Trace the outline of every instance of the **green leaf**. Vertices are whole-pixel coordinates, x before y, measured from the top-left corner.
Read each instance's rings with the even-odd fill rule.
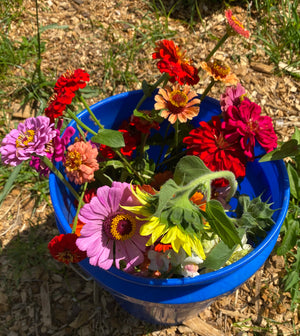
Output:
[[[275,160],[279,160],[283,159],[287,157],[294,156],[298,155],[300,152],[300,145],[296,139],[292,139],[284,143],[278,148],[264,155],[259,161],[260,162],[270,161]]]
[[[57,24],[48,24],[50,25],[40,27],[39,30],[40,33],[42,33],[47,30],[52,29],[67,29],[70,27],[67,25],[63,25],[61,26]]]
[[[297,237],[300,231],[300,223],[297,221],[290,219],[286,219],[285,225],[287,225],[287,229],[282,241],[281,245],[277,248],[277,254],[280,255],[284,255],[291,250],[295,246],[297,241]]]
[[[289,273],[288,274],[285,281],[285,291],[289,291],[292,287],[297,286],[299,289],[299,285],[300,279],[299,272],[296,270],[293,271]]]
[[[177,164],[175,169],[174,176],[174,181],[179,185],[185,185],[192,181],[193,180],[200,177],[201,176],[211,173],[212,172],[208,169],[200,158],[196,156],[186,156],[182,158],[181,158]]]
[[[20,171],[22,167],[23,161],[22,163],[15,167],[11,174],[7,180],[3,189],[0,195],[0,205],[6,197],[10,191],[16,178]]]
[[[298,143],[299,145],[300,143],[300,129],[296,127],[295,126],[295,130],[292,136],[291,135],[291,139],[295,139]]]
[[[176,192],[178,189],[178,185],[171,179],[168,180],[168,181],[164,183],[159,192],[158,202],[155,213],[153,215],[157,217],[160,217],[161,212],[166,208],[167,204]]]
[[[297,172],[292,165],[293,164],[288,164],[287,166],[287,170],[289,178],[290,186],[290,190],[291,194],[295,199],[300,200],[300,177]]]
[[[108,146],[112,148],[120,148],[125,146],[124,138],[122,133],[118,131],[107,129],[100,129],[97,135],[93,136],[91,139],[92,142],[99,143]]]
[[[124,168],[124,164],[121,161],[117,160],[109,160],[107,161],[106,162],[106,166],[110,166],[114,168],[114,169],[123,168]]]
[[[224,266],[226,262],[231,256],[236,248],[238,244],[236,244],[230,248],[222,241],[220,241],[209,253],[207,257],[203,263],[200,265],[210,270],[217,270]],[[246,231],[242,229],[238,229],[238,232],[240,239],[242,238],[245,232]]]
[[[223,207],[219,201],[215,200],[210,200],[206,205],[206,209],[205,211],[208,217],[208,221],[212,229],[223,241],[230,249],[237,244],[242,243],[239,237],[238,232],[234,225],[232,220],[226,214]]]

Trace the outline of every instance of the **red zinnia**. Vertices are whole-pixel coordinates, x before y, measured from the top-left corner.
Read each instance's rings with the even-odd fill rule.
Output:
[[[245,176],[245,168],[246,162],[244,154],[238,142],[231,143],[225,140],[225,134],[221,127],[222,123],[220,119],[216,116],[212,116],[211,124],[203,121],[199,123],[201,127],[192,130],[189,136],[183,139],[183,142],[187,144],[187,155],[196,155],[201,159],[210,170],[215,171],[227,170],[231,171],[235,174],[236,178]]]
[[[164,40],[156,42],[156,46],[155,51],[152,55],[152,59],[159,59],[157,66],[161,73],[167,73],[171,76],[170,80],[173,84],[176,80],[181,85],[187,84],[191,85],[195,85],[199,82],[198,69],[191,65],[191,61],[185,58],[185,52],[181,50],[179,46],[176,46],[174,42],[169,40]]]
[[[120,149],[121,153],[126,156],[130,158],[132,155],[137,146],[136,138],[132,136],[128,130],[123,129],[119,129],[119,132],[122,132],[124,137],[125,146]]]
[[[48,247],[49,250],[54,259],[55,259],[66,264],[73,263],[77,263],[81,261],[86,258],[86,252],[80,250],[76,245],[77,235],[73,233],[63,234],[56,236],[49,242]]]
[[[231,10],[229,9],[225,11],[225,15],[229,25],[231,27],[231,31],[235,34],[239,34],[247,38],[249,38],[250,34],[250,32],[244,28],[243,24],[234,16],[233,15]]]
[[[55,85],[54,90],[55,92],[59,92],[62,88],[64,88],[73,92],[74,92],[85,87],[87,82],[90,80],[89,75],[88,73],[81,69],[76,69],[75,71],[69,70],[68,70],[63,74],[60,76]]]
[[[132,115],[130,119],[129,125],[142,133],[146,134],[150,134],[150,130],[152,129],[159,130],[160,128],[159,123],[155,121],[149,121],[143,118],[142,118]],[[152,111],[140,111],[143,112],[145,115],[150,116],[151,112]]]

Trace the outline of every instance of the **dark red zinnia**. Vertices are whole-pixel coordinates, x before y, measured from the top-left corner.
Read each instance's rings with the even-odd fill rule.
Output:
[[[146,134],[150,134],[151,129],[159,130],[160,128],[159,123],[155,121],[149,121],[145,119],[135,116],[132,115],[130,119],[129,125],[142,133]],[[152,112],[150,111],[143,111],[144,113],[149,115]]]
[[[81,261],[87,257],[86,252],[80,250],[76,245],[76,241],[78,237],[75,233],[70,233],[68,234],[61,234],[58,236],[56,236],[49,242],[48,247],[49,250],[54,259],[55,259],[66,264],[73,263],[77,263]]]
[[[191,85],[195,85],[199,82],[198,69],[191,65],[191,61],[185,58],[185,52],[181,50],[179,46],[175,45],[174,41],[167,40],[157,41],[155,51],[152,55],[152,59],[159,59],[157,66],[161,73],[167,73],[171,76],[170,81],[174,83],[176,81],[181,85],[187,84]]]
[[[189,136],[183,139],[183,142],[187,144],[187,155],[196,155],[201,159],[210,170],[215,171],[229,170],[235,174],[236,178],[245,176],[245,171],[246,159],[242,149],[241,148],[239,142],[235,142],[231,143],[225,140],[224,130],[222,130],[222,123],[218,116],[213,116],[210,124],[203,121],[199,123],[201,127],[193,129],[189,134]]]

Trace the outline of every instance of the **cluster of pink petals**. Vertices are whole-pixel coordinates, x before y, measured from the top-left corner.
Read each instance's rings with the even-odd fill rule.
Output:
[[[97,148],[90,143],[91,142],[78,141],[68,147],[66,156],[64,164],[67,176],[71,182],[80,185],[86,182],[90,182],[94,181],[94,172],[99,169],[99,165],[97,161],[98,152]]]
[[[250,160],[254,160],[254,154],[255,140],[257,140],[262,147],[268,152],[271,151],[277,147],[277,137],[273,127],[271,117],[267,116],[261,116],[261,107],[255,103],[245,99],[238,107],[234,106],[229,106],[224,116],[224,122],[221,127],[226,130],[225,139],[229,142],[234,142],[238,140],[244,153]]]
[[[86,224],[81,228],[81,236],[77,239],[76,243],[79,249],[86,252],[91,265],[98,266],[104,269],[108,269],[115,263],[117,268],[120,268],[120,260],[126,263],[125,271],[132,270],[134,266],[140,265],[144,260],[145,245],[149,237],[143,237],[139,235],[139,230],[143,222],[136,220],[136,228],[134,233],[131,238],[124,240],[114,240],[108,233],[106,225],[109,224],[109,219],[121,213],[127,213],[121,206],[131,206],[140,205],[139,202],[132,193],[129,183],[113,182],[111,187],[106,186],[100,187],[97,191],[97,195],[91,199],[90,203],[84,205],[81,209],[79,215],[79,219]]]
[[[64,132],[62,136],[60,136],[60,130],[64,121],[62,119],[58,121],[56,130],[56,135],[48,145],[47,148],[47,157],[50,161],[54,162],[54,161],[58,162],[62,161],[63,163],[65,158],[64,155],[66,148],[75,132],[75,129],[72,127],[67,127]],[[50,168],[44,164],[40,157],[33,156],[30,162],[30,166],[36,170],[40,175],[48,177],[50,173]]]
[[[235,86],[232,86],[226,87],[225,92],[221,95],[220,100],[220,104],[222,112],[226,112],[229,106],[234,106],[239,107],[240,104],[246,92],[244,87],[239,83]]]
[[[56,131],[50,123],[50,119],[43,116],[39,116],[26,119],[24,123],[20,123],[17,129],[12,130],[9,134],[6,135],[2,142],[0,150],[2,157],[2,162],[6,164],[14,166],[19,165],[23,161],[30,159],[32,155],[45,156],[47,155],[48,145],[57,135]]]

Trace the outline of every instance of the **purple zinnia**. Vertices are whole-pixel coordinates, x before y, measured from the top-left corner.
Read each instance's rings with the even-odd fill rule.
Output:
[[[140,236],[139,231],[142,222],[137,219],[130,213],[121,207],[124,206],[135,206],[140,204],[134,195],[128,183],[113,182],[111,187],[105,186],[98,188],[97,194],[90,202],[82,207],[79,214],[79,220],[85,223],[81,230],[81,236],[77,239],[76,243],[79,249],[86,252],[91,265],[98,266],[104,269],[108,269],[115,263],[116,268],[120,268],[120,261],[125,262],[125,271],[132,271],[133,267],[139,265],[143,262],[144,258],[145,245],[149,238]]]
[[[17,129],[13,129],[10,133],[6,135],[2,142],[0,149],[0,152],[2,156],[2,162],[14,166],[19,165],[23,161],[31,158],[32,153],[41,156],[47,156],[47,145],[57,134],[51,123],[49,117],[39,116],[35,118],[33,117],[26,119],[24,123],[20,123]]]
[[[231,86],[226,88],[225,93],[222,94],[220,100],[221,109],[223,113],[226,112],[229,106],[234,106],[238,107],[243,99],[246,91],[244,87],[239,83],[235,86]]]

